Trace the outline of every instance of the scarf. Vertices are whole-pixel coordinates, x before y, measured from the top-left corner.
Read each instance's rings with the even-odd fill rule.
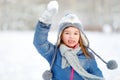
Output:
[[[72,66],[75,71],[81,76],[85,79],[83,80],[105,80],[101,77],[100,77],[93,75],[89,73],[80,65],[79,60],[77,56],[77,53],[82,49],[80,47],[76,47],[75,49],[67,47],[66,45],[62,44],[60,45],[60,49],[62,57],[62,67],[63,69],[69,66]]]

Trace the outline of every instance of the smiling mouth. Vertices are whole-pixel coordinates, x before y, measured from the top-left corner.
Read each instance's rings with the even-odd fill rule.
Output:
[[[68,40],[68,43],[71,44],[75,43],[75,41],[73,40]]]

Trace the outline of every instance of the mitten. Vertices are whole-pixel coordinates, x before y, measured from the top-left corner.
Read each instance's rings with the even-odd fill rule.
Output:
[[[59,8],[58,2],[55,0],[53,0],[49,2],[47,6],[47,8],[43,13],[39,20],[45,23],[50,24],[52,22],[52,18],[55,16],[58,11],[58,6]]]

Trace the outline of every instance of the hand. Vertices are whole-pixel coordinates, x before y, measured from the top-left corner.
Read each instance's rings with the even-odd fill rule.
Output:
[[[55,16],[58,11],[59,6],[57,1],[55,0],[51,1],[50,1],[47,6],[47,8],[44,12],[40,18],[40,22],[41,20],[42,22],[50,24],[52,22],[52,18]]]

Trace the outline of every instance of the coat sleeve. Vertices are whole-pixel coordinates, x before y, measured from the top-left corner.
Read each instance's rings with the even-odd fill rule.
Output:
[[[102,72],[98,66],[96,61],[94,57],[92,60],[91,58],[90,64],[89,73],[90,73],[97,76],[102,77],[103,77],[103,76]]]
[[[54,53],[55,46],[51,43],[48,41],[48,33],[50,29],[51,24],[50,26],[50,24],[46,24],[42,22],[38,21],[37,25],[36,26],[34,37],[33,43],[39,53],[45,58],[46,58],[49,63],[51,63],[52,59],[52,57]]]

